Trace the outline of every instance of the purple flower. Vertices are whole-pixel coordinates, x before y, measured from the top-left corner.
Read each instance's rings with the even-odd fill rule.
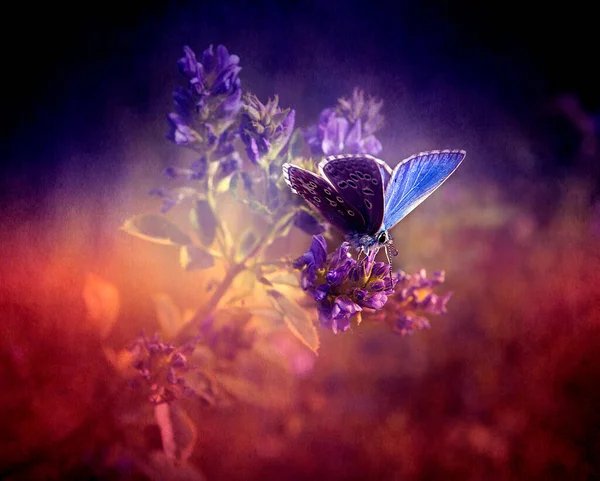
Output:
[[[395,332],[403,336],[408,335],[413,335],[416,331],[426,330],[430,329],[430,325],[428,320],[422,316],[417,316],[412,314],[408,314],[402,313],[398,318],[393,327]]]
[[[184,47],[184,55],[178,62],[178,66],[182,74],[186,76],[188,80],[187,88],[181,87],[174,92],[175,109],[180,118],[191,127],[196,123],[210,125],[215,133],[219,135],[227,129],[235,120],[241,108],[241,82],[238,76],[241,69],[239,65],[239,57],[228,52],[227,48],[222,45],[217,46],[215,53],[212,45],[202,53],[198,61],[193,50],[188,47]]]
[[[183,146],[201,151],[207,146],[211,145],[214,141],[213,137],[209,129],[204,126],[200,126],[197,130],[188,125],[181,116],[175,113],[171,113],[167,117],[169,124],[169,131],[166,137],[178,145]]]
[[[205,156],[202,156],[191,164],[189,168],[183,168],[171,166],[164,169],[163,174],[171,179],[199,180],[203,180],[207,172],[208,166],[207,160]]]
[[[394,308],[389,311],[389,319],[394,331],[402,335],[412,334],[413,332],[431,328],[429,322],[423,314],[441,315],[447,312],[446,305],[452,294],[448,292],[442,295],[437,294],[432,291],[445,281],[445,275],[443,271],[436,272],[428,278],[426,270],[422,269],[417,273],[411,276],[401,271],[397,274],[396,294],[389,299]]]
[[[355,88],[351,99],[342,98],[338,100],[338,112],[349,120],[353,125],[361,120],[364,135],[371,135],[381,128],[384,118],[380,112],[383,105],[383,101],[370,97],[366,100],[362,89]]]
[[[149,195],[161,198],[163,202],[161,209],[161,213],[165,214],[167,212],[177,205],[188,199],[193,199],[198,197],[198,194],[196,190],[190,187],[181,187],[170,189],[162,187],[160,188],[154,188],[149,191]]]
[[[364,92],[359,89],[355,89],[351,99],[339,98],[337,107],[324,109],[320,116],[318,125],[310,127],[304,132],[305,138],[313,153],[318,154],[330,155],[344,153],[365,153],[378,156],[382,149],[381,143],[374,135],[380,128],[383,122],[383,116],[379,113],[384,102],[371,98],[365,99]]]
[[[266,105],[261,103],[254,94],[245,94],[243,101],[243,111],[240,128],[240,136],[246,147],[246,151],[250,160],[256,164],[264,162],[269,163],[274,160],[286,145],[294,129],[295,111],[290,109],[282,110],[278,105],[278,96],[268,100]]]
[[[200,157],[190,165],[190,169],[192,172],[188,179],[189,180],[203,180],[207,174],[208,168],[208,160],[205,155]]]
[[[322,326],[335,332],[348,330],[353,316],[365,308],[377,310],[382,308],[386,303],[389,295],[393,294],[396,280],[389,281],[390,266],[380,262],[374,262],[375,251],[358,262],[349,253],[350,246],[346,241],[335,251],[326,258],[326,243],[322,235],[313,236],[311,248],[293,263],[294,267],[301,270],[301,285],[317,302],[319,317]],[[358,317],[356,323],[361,323]]]
[[[242,160],[236,150],[229,155],[225,158],[221,159],[219,167],[219,173],[222,178],[229,175],[236,171],[241,170],[242,166]]]
[[[303,289],[306,290],[316,285],[316,277],[317,271],[323,270],[327,256],[327,247],[326,242],[322,235],[313,236],[311,246],[307,252],[302,256],[296,259],[293,263],[293,268],[302,270],[301,279],[301,284]]]
[[[179,347],[170,343],[162,342],[157,334],[148,338],[143,332],[134,342],[130,348],[134,358],[132,364],[139,374],[148,390],[148,398],[154,404],[176,401],[188,392],[182,374],[188,371],[187,355],[193,352],[197,340],[195,339]]]
[[[217,161],[224,163],[223,169],[231,171],[235,170],[240,163],[231,158],[235,149],[233,143],[238,134],[233,127],[241,108],[241,83],[238,75],[241,69],[239,65],[239,57],[229,54],[226,48],[220,44],[214,51],[212,44],[198,59],[192,49],[184,46],[184,55],[177,64],[181,72],[188,80],[187,86],[177,88],[174,94],[175,112],[168,115],[169,127],[167,138],[177,144],[194,150],[200,153],[204,162]],[[186,176],[188,180],[203,180],[207,170],[206,165],[193,165],[188,169],[169,168],[166,173],[178,177]]]

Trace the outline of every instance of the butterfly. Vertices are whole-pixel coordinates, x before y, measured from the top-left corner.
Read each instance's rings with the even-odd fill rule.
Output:
[[[459,166],[467,153],[462,150],[435,150],[416,154],[402,161],[392,170],[384,161],[366,154],[344,154],[325,157],[318,165],[320,175],[288,163],[282,166],[284,179],[293,192],[299,195],[329,222],[341,231],[352,246],[367,254],[371,251],[385,246],[389,258],[389,248],[396,256],[389,230],[432,194]]]

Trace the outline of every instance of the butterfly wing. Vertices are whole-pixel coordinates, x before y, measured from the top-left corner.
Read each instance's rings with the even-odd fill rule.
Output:
[[[385,162],[365,154],[349,154],[326,157],[318,166],[323,176],[327,178],[346,202],[361,214],[365,222],[364,230],[359,233],[373,235],[379,230],[382,224],[384,213],[384,185],[383,172],[387,172],[389,168]]]
[[[385,193],[385,210],[383,225],[386,230],[391,228],[414,209],[438,188],[457,168],[465,157],[466,152],[462,150],[437,151],[423,152],[407,158],[395,167]]]
[[[391,178],[393,171],[389,165],[384,161],[380,159],[374,159],[378,162],[380,170],[382,176],[384,189],[385,189],[385,187],[388,183]]]
[[[352,232],[363,232],[365,227],[365,222],[360,212],[348,204],[344,199],[328,181],[309,171],[293,165],[285,163],[282,168],[285,181],[294,193],[299,195],[305,200],[329,222],[345,234]]]

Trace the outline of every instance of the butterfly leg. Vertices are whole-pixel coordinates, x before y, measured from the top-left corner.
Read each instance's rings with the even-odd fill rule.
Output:
[[[394,239],[390,234],[387,242],[386,245],[386,255],[388,255],[388,261],[389,259],[389,255],[387,254],[388,250],[390,251],[392,256],[394,257],[398,255],[398,251],[393,244]]]
[[[385,247],[385,252],[388,262],[390,269],[389,271],[390,285],[393,290],[393,286],[394,288],[392,273],[392,261],[390,255],[390,248],[393,249],[391,253],[392,253],[392,256],[396,256],[399,252],[390,244],[386,244]]]

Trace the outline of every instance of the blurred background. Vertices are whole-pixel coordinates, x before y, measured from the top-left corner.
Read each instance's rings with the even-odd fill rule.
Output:
[[[160,470],[122,453],[133,437],[157,449],[151,423],[130,406],[129,418],[115,408],[117,382],[93,328],[89,326],[82,292],[90,273],[114,285],[119,297],[119,317],[106,343],[118,350],[143,328],[157,324],[153,294],[166,291],[180,306],[202,304],[204,273],[182,273],[173,250],[139,241],[117,230],[131,214],[157,211],[160,203],[146,194],[160,182],[160,171],[178,159],[181,149],[166,140],[166,114],[172,110],[171,93],[180,80],[176,65],[185,44],[200,52],[210,44],[222,44],[241,58],[243,87],[263,99],[279,93],[281,107],[294,107],[298,127],[315,123],[321,110],[359,87],[385,101],[382,158],[392,165],[417,151],[448,148],[467,150],[467,158],[455,176],[394,231],[400,253],[395,266],[408,271],[445,269],[452,296],[447,316],[433,319],[431,330],[403,338],[372,325],[339,335],[321,331],[321,348],[308,374],[295,377],[288,403],[273,410],[237,402],[222,408],[193,406],[197,438],[190,461],[208,480],[279,479],[425,480],[596,479],[600,476],[600,385],[600,214],[599,189],[600,75],[595,65],[595,16],[582,2],[532,8],[522,3],[333,1],[329,2],[150,2],[31,6],[23,4],[4,17],[2,48],[4,87],[1,139],[0,350],[0,479],[169,479]],[[304,252],[310,238],[300,232],[294,255]],[[132,406],[145,400],[122,392]]]

